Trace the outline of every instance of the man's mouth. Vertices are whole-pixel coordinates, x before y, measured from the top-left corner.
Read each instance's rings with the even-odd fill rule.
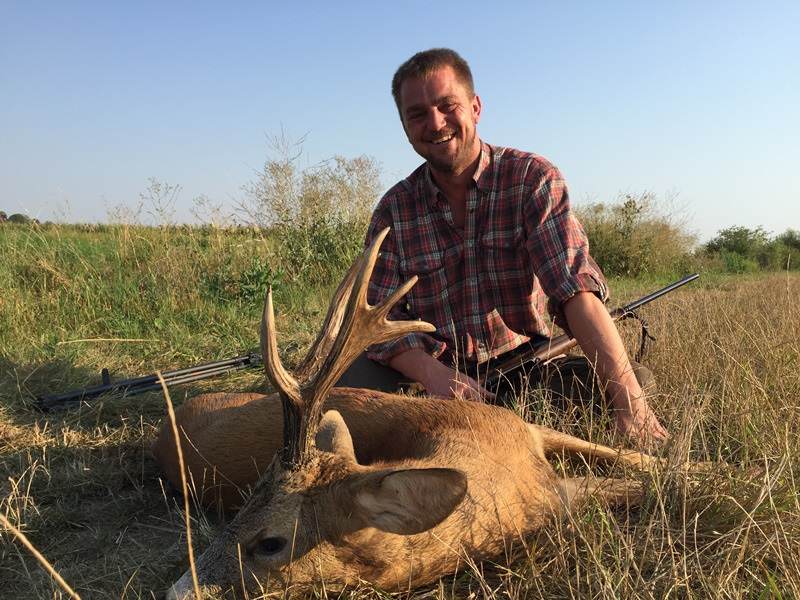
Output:
[[[449,133],[449,134],[441,136],[437,138],[431,140],[428,142],[435,145],[439,145],[447,143],[455,137],[455,133]]]

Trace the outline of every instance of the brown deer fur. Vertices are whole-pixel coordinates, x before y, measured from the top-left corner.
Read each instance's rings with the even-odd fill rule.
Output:
[[[270,575],[272,583],[283,587],[289,582],[302,588],[324,580],[329,589],[364,582],[393,591],[422,585],[452,572],[468,558],[475,560],[499,555],[572,505],[596,492],[613,504],[637,500],[640,493],[638,482],[622,480],[559,479],[544,455],[550,452],[579,452],[646,468],[654,459],[634,451],[621,452],[527,423],[506,409],[472,402],[431,398],[413,398],[364,390],[336,388],[325,405],[340,412],[351,435],[357,463],[339,453],[320,452],[312,465],[286,483],[283,493],[294,500],[292,506],[272,507],[263,497],[271,493],[275,482],[267,473],[244,508],[214,545],[217,549],[211,557],[203,556],[200,569],[208,590],[242,585],[236,544],[240,544],[245,582],[252,573],[251,592]],[[213,464],[224,476],[223,498],[229,507],[243,498],[235,487],[255,484],[258,474],[268,472],[270,462],[281,443],[281,415],[278,395],[219,394],[197,397],[177,412],[178,422],[192,440],[191,451],[183,444],[187,468],[197,483],[212,466],[198,455],[206,452],[214,456]],[[353,525],[353,484],[366,475],[394,470],[431,467],[457,470],[466,475],[466,495],[444,521],[424,532],[408,535],[384,532],[375,527]],[[292,565],[255,560],[246,550],[258,536],[282,534],[295,538],[295,560]],[[178,475],[173,439],[165,427],[155,445],[156,457],[173,483]]]
[[[470,561],[498,556],[588,497],[601,497],[613,504],[638,501],[642,489],[638,482],[624,479],[560,478],[545,457],[552,452],[579,453],[646,469],[655,459],[634,451],[619,451],[527,423],[507,409],[479,403],[437,398],[416,398],[348,388],[330,389],[335,377],[367,344],[412,330],[431,330],[421,322],[386,322],[385,315],[414,282],[406,284],[388,300],[373,308],[366,304],[366,286],[382,236],[351,271],[336,294],[322,332],[300,371],[299,381],[283,369],[278,358],[269,297],[261,330],[267,375],[279,391],[275,394],[214,394],[197,397],[182,406],[177,415],[187,470],[204,502],[232,507],[243,500],[239,488],[255,487],[241,510],[198,560],[197,573],[202,591],[218,595],[229,591],[237,597],[261,593],[265,588],[287,589],[291,593],[322,584],[332,590],[365,582],[390,591],[405,590],[434,581]],[[156,458],[173,484],[180,476],[171,430],[166,426],[154,446]],[[187,599],[194,595],[189,571],[169,590],[168,599]]]

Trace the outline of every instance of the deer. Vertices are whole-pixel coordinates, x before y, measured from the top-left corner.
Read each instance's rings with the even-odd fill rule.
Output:
[[[405,591],[429,584],[473,562],[496,558],[521,541],[594,498],[613,507],[640,503],[645,490],[639,478],[560,477],[547,458],[555,455],[578,455],[618,463],[646,472],[662,460],[639,451],[612,448],[527,422],[507,408],[473,401],[397,394],[333,386],[349,365],[366,347],[416,331],[434,332],[435,326],[420,320],[388,320],[389,311],[416,284],[416,275],[375,306],[367,303],[367,287],[386,228],[352,265],[333,297],[319,335],[293,375],[283,365],[279,357],[271,289],[266,295],[260,330],[260,344],[266,376],[277,392],[272,394],[220,393],[198,396],[183,404],[177,415],[188,471],[206,504],[241,508],[196,562],[196,576],[201,592],[216,596],[251,597],[276,588],[292,596],[312,589],[339,590],[365,583],[387,591]],[[156,459],[172,483],[180,481],[172,428],[165,426],[154,445]],[[191,569],[167,590],[168,600],[182,600],[195,597]],[[249,497],[237,490],[252,485]]]

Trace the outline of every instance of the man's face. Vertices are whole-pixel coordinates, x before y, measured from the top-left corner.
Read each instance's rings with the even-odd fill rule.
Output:
[[[475,130],[482,110],[479,96],[471,96],[467,89],[457,78],[452,68],[447,66],[433,72],[429,77],[408,79],[402,83],[400,91],[401,116],[406,134],[415,151],[426,160],[434,169],[450,175],[460,175],[480,154],[480,143]]]

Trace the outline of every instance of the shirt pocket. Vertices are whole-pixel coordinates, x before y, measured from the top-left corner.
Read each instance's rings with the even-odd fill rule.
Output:
[[[404,281],[416,275],[418,280],[407,296],[407,300],[411,314],[424,319],[435,321],[435,316],[441,312],[443,304],[448,302],[448,260],[443,253],[437,253],[405,258],[401,260],[400,268]]]

